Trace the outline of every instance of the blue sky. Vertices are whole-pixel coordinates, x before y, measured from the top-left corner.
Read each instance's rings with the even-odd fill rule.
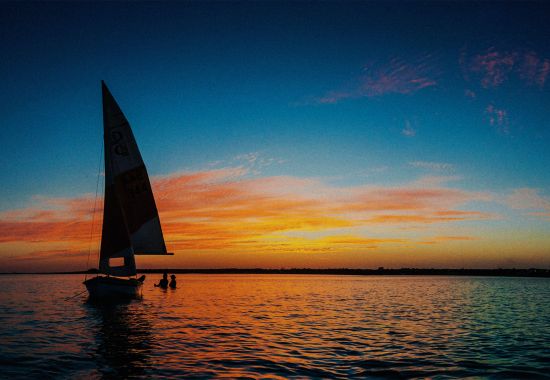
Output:
[[[76,197],[94,192],[102,132],[100,80],[105,80],[132,125],[151,176],[238,166],[250,161],[249,153],[258,157],[246,177],[292,176],[299,178],[318,178],[337,187],[364,185],[389,186],[412,182],[423,176],[455,177],[451,185],[462,190],[506,194],[525,188],[535,190],[544,213],[550,190],[550,155],[547,148],[550,137],[550,47],[549,6],[544,4],[460,3],[216,3],[0,4],[3,79],[0,89],[0,135],[3,149],[0,159],[2,212],[32,206],[39,197]],[[528,220],[543,231],[549,229],[547,220]],[[498,210],[497,204],[483,204],[482,209]]]

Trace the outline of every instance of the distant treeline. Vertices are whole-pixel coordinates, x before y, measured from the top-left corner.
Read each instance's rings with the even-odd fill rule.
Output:
[[[458,269],[437,269],[433,268],[429,269],[412,268],[390,269],[381,267],[377,269],[360,269],[338,268],[319,269],[303,268],[279,269],[270,269],[254,268],[244,269],[234,268],[212,269],[180,269],[176,268],[156,269],[140,269],[137,273],[147,274],[168,272],[178,274],[299,274],[322,275],[432,275],[463,276],[502,276],[525,277],[550,277],[550,269],[539,269],[535,268],[525,269]],[[98,273],[97,269],[90,269],[86,271],[35,273],[31,274],[73,274]]]
[[[550,277],[550,270],[546,269],[440,269],[426,269],[412,268],[390,269],[381,268],[375,269],[353,269],[345,268],[319,269],[303,268],[281,269],[270,269],[254,268],[250,269],[228,268],[222,269],[143,269],[138,271],[141,273],[161,273],[166,272],[180,274],[190,274],[194,273],[199,274],[309,274],[332,275],[451,275],[474,276],[516,276],[539,277]]]

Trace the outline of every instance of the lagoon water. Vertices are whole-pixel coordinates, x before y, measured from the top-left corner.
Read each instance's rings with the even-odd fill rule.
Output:
[[[86,294],[64,301],[83,289],[83,275],[0,275],[0,378],[154,378],[192,377],[263,378],[343,378],[358,377],[387,378],[464,377],[473,376],[503,378],[548,378],[550,373],[550,279],[532,278],[445,277],[270,275],[178,275],[178,289],[165,291],[152,287],[161,275],[149,275],[145,283],[142,300],[101,307],[86,302]]]

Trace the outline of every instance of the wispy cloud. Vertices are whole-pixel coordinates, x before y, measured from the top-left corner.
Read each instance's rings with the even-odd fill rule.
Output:
[[[272,157],[267,157],[259,152],[249,152],[251,153],[242,154],[238,155],[233,158],[232,162],[240,163],[252,173],[256,175],[261,173],[262,169],[277,164],[282,164],[286,162],[285,160]]]
[[[547,80],[550,73],[550,59],[540,57],[536,52],[530,51],[524,54],[523,61],[518,69],[520,76],[530,84],[535,85],[541,88],[545,86]]]
[[[528,215],[537,217],[545,219],[549,221],[550,221],[550,211],[545,211],[547,212],[532,212],[528,213]]]
[[[517,79],[523,81],[526,85],[544,88],[550,73],[550,58],[544,57],[540,55],[535,51],[523,49],[507,50],[502,50],[495,47],[490,47],[484,51],[478,53],[470,54],[464,49],[461,54],[460,59],[460,63],[464,77],[467,81],[478,83],[485,89],[495,88],[500,86],[510,79]]]
[[[450,171],[454,169],[454,165],[447,163],[436,162],[420,161],[412,161],[414,162],[409,162],[409,165],[414,167],[417,168],[425,169],[435,171]]]
[[[363,68],[364,74],[359,76],[350,84],[343,86],[338,90],[330,91],[321,97],[315,99],[315,103],[328,104],[335,103],[347,99],[382,96],[388,94],[412,94],[425,88],[432,87],[437,85],[437,74],[434,68],[433,59],[432,55],[425,55],[419,58],[411,60],[406,60],[398,58],[391,59],[387,62],[366,66]]]
[[[457,181],[462,180],[462,176],[452,175],[425,175],[412,182],[414,186],[422,188],[426,188],[443,187],[447,185],[448,183]],[[485,193],[485,197],[483,200],[489,201],[489,194]],[[478,196],[482,195],[478,192]]]
[[[416,136],[416,129],[413,128],[410,121],[409,120],[405,120],[405,125],[401,132],[402,134],[403,135],[407,137],[412,137]]]
[[[432,238],[421,242],[423,243],[421,244],[427,244],[432,245],[444,242],[448,242],[459,241],[463,242],[476,240],[476,238],[471,236],[436,236]]]
[[[515,189],[509,194],[501,198],[501,202],[513,209],[524,211],[525,215],[546,219],[550,221],[550,197],[546,196],[540,194],[540,189],[530,188],[518,188],[520,189]]]
[[[545,88],[550,72],[550,57],[526,48],[514,48],[502,49],[495,46],[473,52],[469,52],[467,48],[463,48],[459,56],[459,64],[466,82],[465,96],[473,101],[479,98],[482,102],[486,102],[491,99],[489,104],[483,108],[483,115],[487,123],[500,133],[505,135],[509,135],[515,119],[511,119],[508,109],[503,108],[502,103],[507,99],[500,96],[500,89],[505,85],[507,90],[517,91],[516,97],[524,96],[524,91],[540,91]],[[497,102],[492,101],[496,98],[501,100]],[[497,106],[495,102],[501,104]]]
[[[508,112],[504,109],[498,108],[493,104],[489,104],[485,110],[485,114],[490,125],[495,128],[501,133],[506,134],[510,134],[510,125],[508,116]]]
[[[473,73],[478,73],[481,77],[481,85],[486,88],[491,87],[496,87],[500,85],[505,81],[512,70],[518,56],[518,54],[514,52],[501,52],[497,51],[493,48],[490,48],[486,53],[476,55],[471,59],[469,69]]]
[[[431,224],[445,222],[452,222],[468,220],[477,220],[490,219],[492,216],[486,213],[480,212],[465,212],[458,210],[450,210],[448,211],[442,211],[430,213],[414,213],[408,214],[404,213],[398,214],[385,214],[377,215],[365,220],[366,223],[375,224],[387,223],[392,224]]]
[[[515,189],[511,194],[506,197],[505,202],[509,207],[516,209],[524,209],[541,210],[545,210],[550,212],[550,198],[540,195],[540,191],[538,189],[528,188],[522,188],[518,189]]]

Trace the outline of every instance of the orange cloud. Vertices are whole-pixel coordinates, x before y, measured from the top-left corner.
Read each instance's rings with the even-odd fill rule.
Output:
[[[487,199],[487,195],[444,187],[445,178],[422,180],[399,187],[375,187],[369,186],[335,187],[319,180],[282,176],[250,178],[246,169],[237,167],[157,177],[153,179],[153,186],[168,248],[176,253],[191,252],[241,252],[274,254],[279,252],[334,252],[377,248],[385,245],[413,243],[417,240],[397,235],[391,238],[371,236],[363,230],[359,234],[357,228],[368,228],[373,225],[414,226],[420,229],[429,224],[488,219],[493,216],[476,210],[459,210],[469,201]],[[0,258],[5,257],[8,245],[15,243],[33,243],[48,244],[48,249],[40,248],[29,252],[43,260],[70,256],[69,252],[88,252],[91,232],[94,242],[98,240],[101,227],[101,215],[95,215],[95,226],[92,232],[93,200],[90,196],[70,198],[36,198],[34,207],[0,213]],[[289,236],[293,233],[317,233],[317,238]],[[98,209],[102,208],[102,202],[98,202]]]
[[[408,223],[434,223],[445,222],[462,221],[480,219],[491,219],[495,217],[490,214],[471,211],[467,212],[459,211],[439,211],[429,214],[420,215],[418,214],[405,215],[407,214],[396,215],[386,214],[382,215],[378,215],[366,220],[366,222],[378,224],[383,223],[403,224]]]
[[[471,236],[437,236],[428,240],[422,241],[421,244],[425,244],[432,245],[444,242],[457,241],[471,241],[476,240],[476,238]]]
[[[90,233],[90,222],[86,221],[80,221],[73,219],[68,220],[47,222],[43,221],[38,222],[32,221],[28,222],[24,221],[17,221],[13,222],[5,221],[0,221],[0,228],[2,232],[0,235],[0,242],[24,241],[33,242],[66,241],[82,241],[83,237]]]

